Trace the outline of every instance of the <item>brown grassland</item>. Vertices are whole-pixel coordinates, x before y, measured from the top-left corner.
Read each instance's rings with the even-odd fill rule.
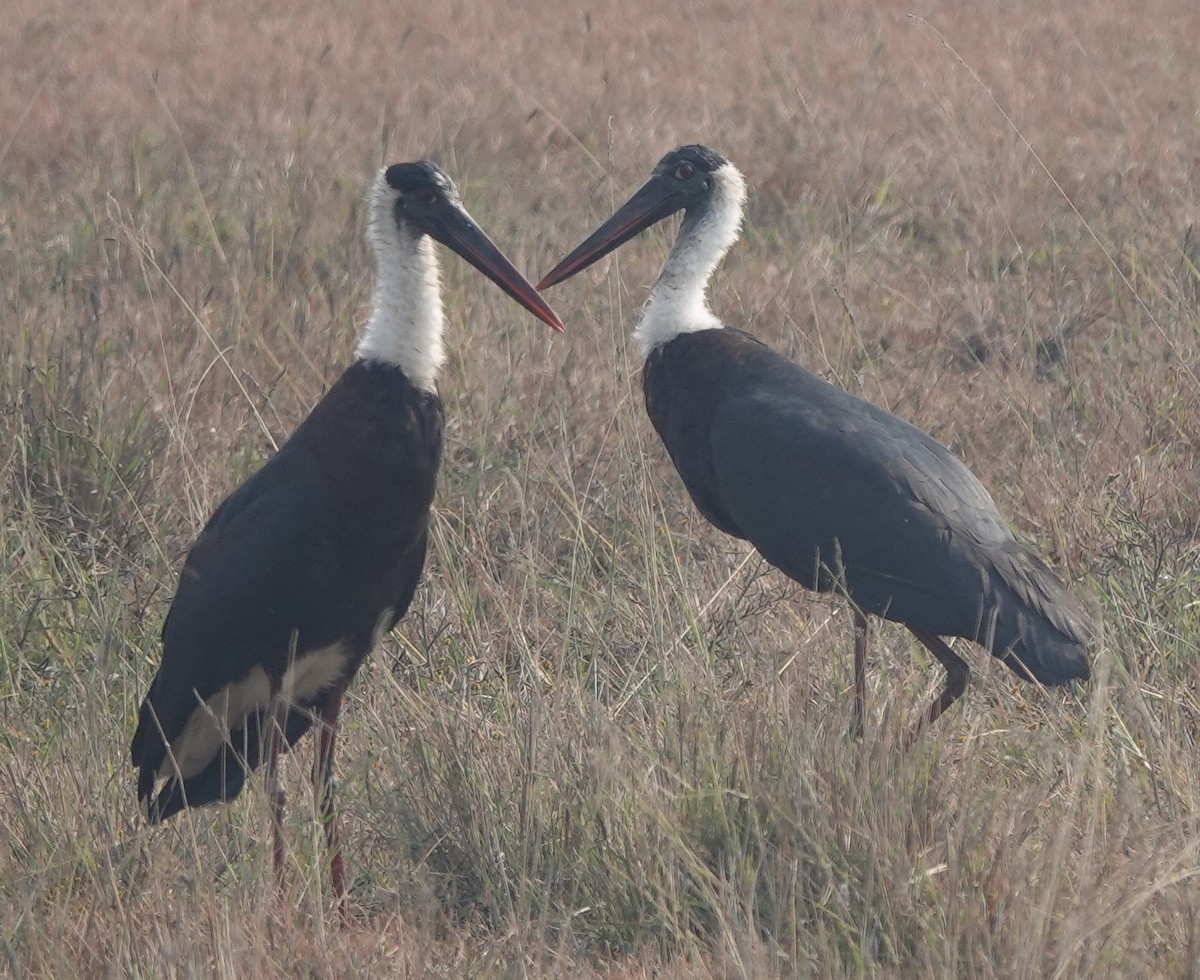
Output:
[[[17,976],[1197,976],[1200,966],[1200,227],[1200,9],[1194,0],[916,3],[913,16],[867,0],[408,4],[8,0],[0,33],[0,971]],[[311,737],[288,769],[293,847],[282,895],[273,888],[263,788],[149,830],[137,814],[126,747],[183,553],[218,500],[273,452],[350,359],[371,292],[362,195],[380,163],[430,156],[454,176],[473,215],[534,280],[639,184],[666,148],[694,140],[718,147],[745,171],[753,190],[743,239],[713,279],[714,310],[825,376],[921,425],[969,462],[1018,531],[1070,581],[1104,623],[1091,684],[1062,692],[1029,687],[974,648],[969,695],[908,755],[899,743],[941,675],[902,627],[877,627],[865,740],[849,739],[851,622],[843,602],[806,593],[698,518],[641,408],[639,357],[628,336],[672,234],[658,229],[549,295],[569,331],[556,337],[456,258],[443,256],[450,360],[441,385],[449,420],[430,565],[411,612],[352,685],[341,749],[342,801],[355,924],[334,928],[307,784]]]

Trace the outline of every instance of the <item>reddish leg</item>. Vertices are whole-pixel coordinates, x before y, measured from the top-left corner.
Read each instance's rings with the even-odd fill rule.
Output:
[[[925,718],[911,731],[904,748],[911,748],[921,733],[935,722],[941,714],[965,692],[969,676],[969,667],[941,638],[933,634],[909,628],[914,635],[939,661],[947,673],[945,688],[929,707]]]
[[[313,775],[314,792],[317,799],[318,811],[324,827],[329,858],[331,886],[342,927],[348,923],[349,915],[344,860],[341,847],[335,797],[336,779],[334,764],[334,751],[342,694],[338,692],[329,696],[320,710],[318,736]]]
[[[867,617],[860,609],[854,607],[854,661],[855,707],[852,729],[852,733],[857,737],[862,737],[864,733],[865,719],[866,684],[866,661],[869,625]]]
[[[277,880],[281,885],[286,857],[286,845],[284,835],[284,824],[286,805],[286,790],[280,781],[279,772],[279,759],[282,742],[282,732],[284,719],[282,710],[278,709],[271,715],[269,741],[265,773],[266,788],[271,807],[273,835],[273,865]]]

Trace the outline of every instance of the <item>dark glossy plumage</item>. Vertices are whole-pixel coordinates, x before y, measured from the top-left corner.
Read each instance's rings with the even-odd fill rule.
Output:
[[[984,487],[956,457],[917,427],[830,384],[740,331],[725,329],[683,334],[651,351],[643,372],[647,411],[698,508],[717,528],[753,543],[766,559],[810,590],[844,590],[862,611],[908,625],[916,631],[964,637],[981,643],[1021,675],[1052,685],[1087,676],[1088,619],[1083,609],[1042,562],[1016,541]]]
[[[940,636],[962,636],[984,645],[1022,677],[1053,685],[1090,676],[1086,649],[1092,629],[1079,602],[1038,558],[1016,541],[984,487],[951,453],[918,428],[826,382],[741,332],[725,328],[706,305],[707,280],[738,234],[747,190],[742,175],[721,154],[697,144],[669,151],[634,195],[541,279],[542,289],[573,276],[653,224],[683,210],[679,233],[634,333],[647,359],[643,379],[647,410],[697,507],[716,527],[753,543],[767,560],[809,589],[843,592],[854,603],[856,726],[860,731],[864,714],[868,613],[905,624],[947,671],[946,686],[924,715],[930,724],[965,691],[970,669]]]
[[[424,566],[432,500],[442,453],[444,412],[435,385],[442,358],[443,313],[434,240],[451,248],[542,321],[561,331],[560,319],[467,213],[450,178],[429,161],[391,165],[377,174],[369,199],[368,239],[378,270],[371,317],[358,348],[358,357],[275,456],[218,507],[188,555],[163,632],[163,661],[143,703],[131,745],[138,795],[152,823],[184,809],[237,796],[248,772],[263,764],[272,808],[275,871],[283,874],[285,794],[278,778],[278,755],[316,725],[313,785],[327,840],[331,884],[343,922],[347,916],[347,893],[334,796],[334,754],[342,695],[377,640],[406,613]]]
[[[391,628],[408,609],[424,565],[429,515],[442,449],[443,408],[437,395],[416,389],[395,366],[358,362],[348,369],[275,456],[220,504],[189,553],[163,630],[164,660],[143,704],[131,748],[142,800],[151,794],[166,751],[159,729],[174,742],[198,704],[260,667],[276,689],[288,668],[293,644],[296,661],[340,643],[346,646],[345,665],[336,684],[293,705],[285,731],[288,746],[304,735],[325,699],[345,688],[383,631]],[[182,808],[236,797],[244,782],[244,765],[255,769],[269,708],[260,705],[217,751],[203,772],[182,782],[170,778],[150,806],[151,819],[165,819]]]

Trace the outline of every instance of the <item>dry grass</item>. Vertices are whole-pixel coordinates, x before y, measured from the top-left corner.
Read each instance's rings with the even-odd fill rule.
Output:
[[[697,3],[657,9],[627,0],[589,6],[455,2],[414,14],[377,1],[315,6],[14,0],[0,26],[0,709],[0,964],[24,976],[665,975],[1186,976],[1200,971],[1200,547],[1199,218],[1200,6],[1183,0],[1139,4],[924,4],[914,19],[868,3]],[[926,426],[971,463],[1023,535],[1049,553],[1105,620],[1094,683],[1074,694],[1031,690],[980,657],[968,698],[912,755],[896,745],[937,674],[898,628],[881,629],[868,739],[848,741],[850,624],[841,605],[805,594],[698,520],[642,413],[629,330],[665,250],[659,232],[552,295],[571,332],[558,340],[456,261],[446,261],[453,358],[442,385],[451,422],[431,567],[409,618],[354,685],[344,746],[344,800],[358,924],[344,935],[331,929],[301,763],[292,769],[294,853],[281,900],[267,868],[263,793],[148,831],[136,817],[125,747],[182,553],[213,506],[290,431],[348,359],[369,286],[360,195],[378,163],[432,155],[456,177],[473,212],[524,270],[541,272],[635,186],[666,147],[698,138],[725,151],[754,187],[746,238],[716,277],[715,308],[820,372]]]

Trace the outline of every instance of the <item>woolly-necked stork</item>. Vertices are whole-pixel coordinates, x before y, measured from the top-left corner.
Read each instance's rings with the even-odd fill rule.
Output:
[[[853,603],[855,628],[855,729],[861,731],[864,709],[868,613],[904,624],[942,664],[947,682],[912,735],[934,720],[966,690],[968,666],[940,637],[956,635],[981,644],[1023,678],[1054,686],[1090,676],[1086,650],[1093,631],[1083,607],[1041,560],[1016,541],[984,486],[955,456],[919,428],[827,382],[739,330],[725,329],[706,304],[707,280],[738,236],[747,189],[741,173],[719,153],[700,144],[669,151],[634,196],[541,280],[539,291],[567,279],[663,218],[684,210],[678,237],[646,304],[635,335],[645,357],[643,385],[647,411],[699,511],[720,530],[751,542],[767,561],[810,590],[842,592]]]
[[[277,756],[315,725],[319,727],[313,778],[327,837],[332,891],[343,919],[346,914],[346,887],[333,798],[334,746],[342,694],[369,652],[406,612],[424,567],[432,499],[443,447],[443,408],[435,383],[443,359],[443,314],[435,239],[459,254],[540,319],[558,331],[562,322],[467,213],[451,180],[433,163],[396,164],[380,171],[370,195],[368,238],[378,266],[373,309],[355,360],[275,455],[219,505],[188,553],[162,634],[163,661],[142,704],[131,748],[139,798],[152,824],[187,808],[237,797],[247,774],[264,759],[273,812],[275,869],[283,870],[283,798],[277,775]]]

